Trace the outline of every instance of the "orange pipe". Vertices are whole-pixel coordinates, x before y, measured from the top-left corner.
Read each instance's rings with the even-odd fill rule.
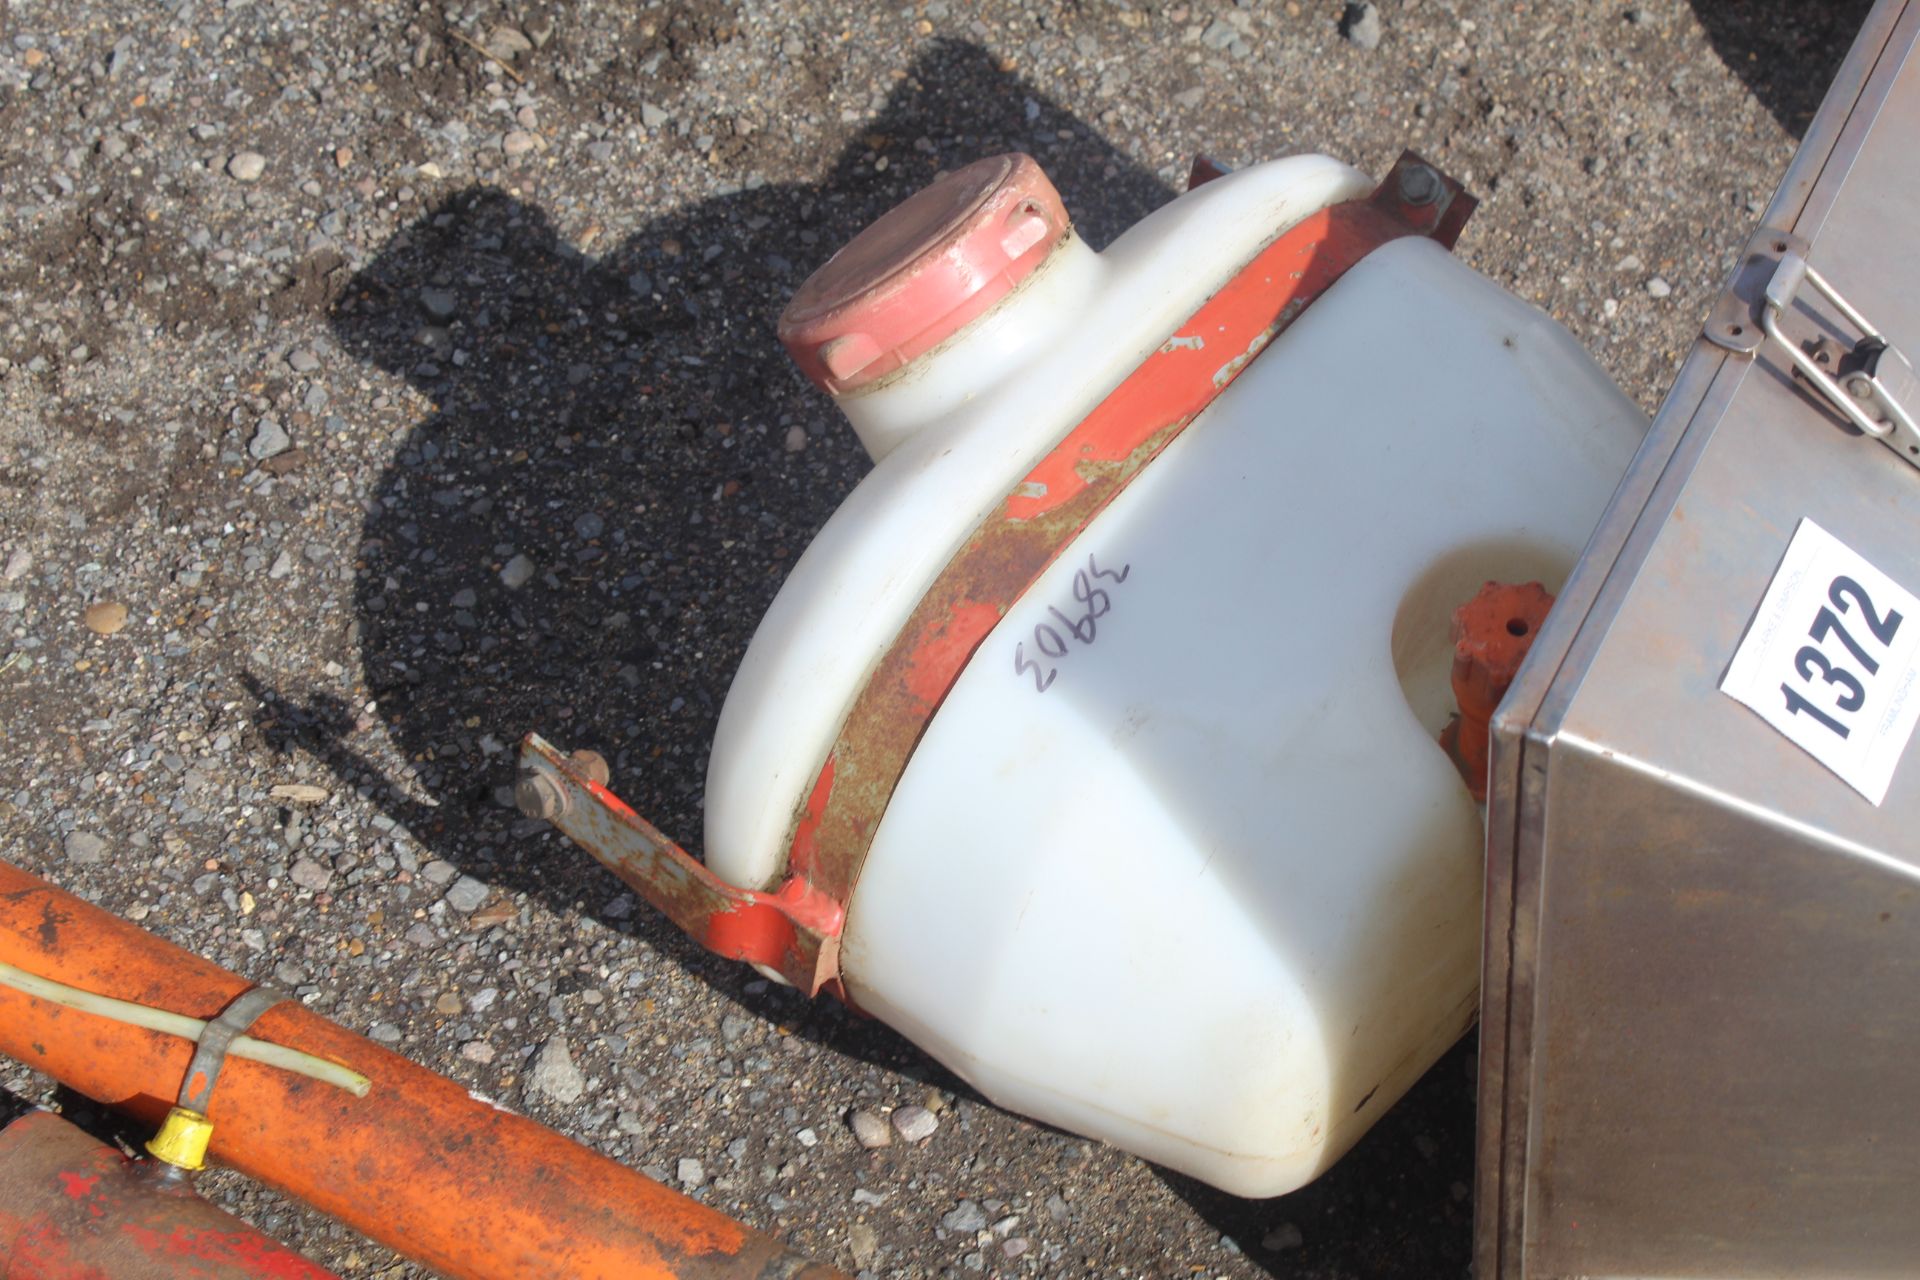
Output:
[[[453,1277],[536,1280],[846,1280],[838,1271],[807,1262],[778,1242],[540,1126],[475,1098],[466,1089],[287,1001],[264,1013],[248,1034],[345,1064],[373,1082],[366,1098],[250,1061],[228,1059],[211,1102],[213,1156],[314,1206],[387,1246]],[[209,1019],[249,986],[245,980],[0,861],[0,960],[70,986]],[[177,1093],[192,1050],[187,1041],[59,1007],[0,987],[0,1052],[150,1124],[157,1124]]]

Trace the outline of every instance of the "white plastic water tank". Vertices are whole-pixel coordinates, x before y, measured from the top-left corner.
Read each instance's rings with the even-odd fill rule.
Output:
[[[885,810],[849,903],[838,963],[849,994],[1004,1106],[1115,1143],[1238,1194],[1275,1195],[1304,1184],[1335,1159],[1470,1025],[1476,1008],[1482,832],[1480,813],[1436,739],[1450,708],[1448,614],[1486,579],[1563,581],[1646,427],[1645,420],[1560,327],[1421,238],[1378,247],[1314,302],[1077,536],[981,642],[924,732]],[[956,548],[1045,452],[1263,246],[1320,208],[1364,196],[1372,184],[1337,161],[1303,156],[1243,170],[1179,198],[1098,255],[1074,238],[1038,172],[1013,162],[924,202],[787,333],[805,369],[834,392],[878,463],[801,559],[755,638],[724,709],[709,772],[707,864],[734,883],[763,889],[781,880],[795,817],[861,686]],[[847,279],[901,303],[846,340]],[[951,255],[932,284],[899,276],[932,245]]]

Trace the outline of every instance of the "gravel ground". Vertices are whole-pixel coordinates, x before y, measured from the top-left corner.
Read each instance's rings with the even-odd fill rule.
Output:
[[[514,740],[530,726],[612,758],[616,788],[667,831],[697,845],[706,747],[731,671],[789,564],[866,467],[853,435],[785,363],[771,321],[801,278],[854,231],[943,168],[1014,147],[1040,157],[1096,245],[1169,197],[1195,150],[1232,163],[1319,149],[1382,173],[1403,145],[1418,148],[1484,198],[1460,256],[1563,321],[1651,411],[1866,8],[1861,2],[1386,0],[1344,23],[1342,3],[923,2],[886,10],[813,2],[317,4],[15,0],[0,24],[0,820],[6,856],[478,1089],[838,1265],[878,1276],[1437,1277],[1464,1273],[1471,1239],[1472,1045],[1448,1056],[1337,1170],[1293,1197],[1249,1204],[995,1109],[885,1028],[789,995],[688,945],[579,852],[502,804]],[[227,1174],[211,1191],[347,1277],[419,1274],[374,1245]],[[922,1137],[867,1151],[855,1135],[888,1115]],[[13,1106],[48,1097],[47,1082],[5,1068]]]

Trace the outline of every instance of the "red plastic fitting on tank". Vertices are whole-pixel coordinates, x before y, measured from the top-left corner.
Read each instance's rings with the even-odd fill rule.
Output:
[[[1525,660],[1538,630],[1555,601],[1540,583],[1510,584],[1487,581],[1471,600],[1453,611],[1450,635],[1455,647],[1450,684],[1461,712],[1439,738],[1454,760],[1476,801],[1486,800],[1490,744],[1490,720]]]

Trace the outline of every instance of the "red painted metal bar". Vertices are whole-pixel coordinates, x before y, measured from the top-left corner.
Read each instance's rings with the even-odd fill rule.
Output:
[[[346,1065],[372,1081],[365,1097],[247,1060],[229,1060],[210,1103],[213,1157],[307,1202],[371,1237],[450,1276],[511,1280],[845,1280],[838,1271],[808,1263],[775,1241],[289,1002],[265,1011],[248,1034]],[[206,1019],[215,1016],[251,984],[9,864],[0,863],[0,961],[70,986]],[[152,1125],[162,1118],[176,1095],[192,1054],[189,1042],[0,989],[0,1052]]]
[[[33,1112],[0,1131],[0,1276],[53,1280],[100,1280],[123,1277],[181,1280],[335,1280],[340,1278],[198,1196],[184,1173],[156,1162],[132,1160],[53,1114]]]

